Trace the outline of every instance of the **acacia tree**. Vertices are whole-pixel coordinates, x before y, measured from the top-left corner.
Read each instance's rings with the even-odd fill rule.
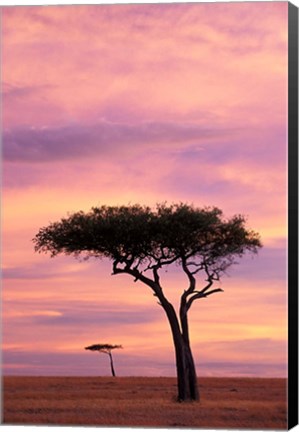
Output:
[[[110,361],[111,370],[112,376],[116,376],[114,367],[113,362],[113,360],[111,352],[114,349],[118,349],[123,347],[121,345],[101,344],[94,344],[92,345],[84,348],[87,350],[94,351],[101,353],[104,353],[108,355],[109,355]]]
[[[95,207],[86,213],[80,211],[40,229],[34,239],[36,252],[50,252],[52,258],[60,253],[69,255],[100,258],[105,257],[112,261],[112,275],[126,274],[149,287],[165,312],[170,325],[175,352],[179,401],[199,400],[199,393],[194,362],[190,344],[188,318],[188,312],[195,301],[206,298],[222,290],[217,284],[227,269],[248,251],[255,254],[261,246],[259,235],[246,227],[245,218],[241,215],[236,215],[228,219],[224,218],[221,210],[215,207],[197,208],[182,203],[173,205],[157,204],[155,209],[141,205]],[[178,314],[165,295],[161,280],[162,269],[175,263],[186,276],[186,286],[182,287]]]

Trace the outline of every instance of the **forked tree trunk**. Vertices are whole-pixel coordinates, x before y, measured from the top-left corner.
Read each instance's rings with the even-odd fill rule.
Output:
[[[175,351],[176,360],[178,391],[178,400],[182,402],[185,401],[198,401],[200,397],[198,388],[196,372],[193,358],[189,342],[189,338],[185,338],[180,328],[176,313],[172,305],[164,302],[163,307],[167,315],[170,325],[172,333]]]
[[[166,313],[171,329],[174,344],[176,361],[178,392],[178,401],[198,401],[200,398],[198,387],[195,367],[189,341],[187,314],[186,301],[182,297],[182,304],[180,314],[181,328],[177,315],[173,306],[166,298],[159,283],[159,277],[156,269],[154,272],[155,278],[155,282],[148,279],[136,271],[129,272],[135,277],[151,287],[154,292],[154,295],[159,299],[159,303]],[[125,272],[125,270],[120,270],[117,272]],[[115,270],[113,274],[117,274]]]
[[[178,388],[178,401],[198,401],[200,397],[198,388],[196,372],[193,358],[190,346],[186,345],[181,334],[175,339],[182,339],[178,342],[174,342],[176,355],[177,372]]]

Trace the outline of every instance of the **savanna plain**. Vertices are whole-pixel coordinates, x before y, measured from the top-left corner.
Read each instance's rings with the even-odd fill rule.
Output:
[[[161,377],[35,377],[5,376],[2,383],[3,424],[118,426],[182,428],[216,428],[267,429],[287,429],[286,383],[286,379],[242,378],[199,378],[201,397],[200,402],[178,403],[176,399],[176,379]]]

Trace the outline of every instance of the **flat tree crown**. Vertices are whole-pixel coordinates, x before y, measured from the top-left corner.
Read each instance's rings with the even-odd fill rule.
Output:
[[[84,348],[87,350],[94,351],[98,351],[109,352],[114,349],[118,349],[123,347],[120,345],[102,344],[94,344],[86,347]]]
[[[155,209],[139,205],[94,207],[87,213],[80,211],[40,229],[33,241],[37,252],[50,252],[54,256],[61,253],[79,255],[83,254],[86,258],[91,257],[106,257],[117,263],[123,263],[130,267],[144,265],[150,268],[154,265],[160,266],[192,257],[197,258],[195,265],[202,263],[221,266],[223,270],[232,263],[234,256],[243,255],[247,250],[255,253],[261,245],[259,235],[245,226],[246,221],[243,215],[236,215],[228,219],[224,218],[221,210],[215,207],[196,208],[191,205],[181,203],[171,205],[157,204]]]

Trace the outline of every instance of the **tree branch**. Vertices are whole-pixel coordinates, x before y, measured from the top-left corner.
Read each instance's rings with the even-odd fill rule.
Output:
[[[159,277],[158,273],[154,279],[154,280],[148,277],[147,277],[135,267],[133,269],[127,266],[120,268],[118,266],[119,262],[120,261],[116,260],[113,263],[113,275],[120,274],[128,274],[134,277],[135,281],[139,280],[150,287],[154,292],[154,294],[159,298],[160,302],[162,298],[165,298],[161,287],[159,283]]]
[[[156,267],[159,268],[163,267],[165,265],[169,265],[173,263],[180,258],[178,257],[180,256],[176,255],[173,258],[162,260],[162,258],[158,258],[152,255],[147,255],[151,258],[155,260],[155,264],[152,264],[151,261],[147,267],[146,267],[145,271],[150,270],[151,270]]]
[[[180,306],[180,312],[179,310],[180,318],[181,328],[184,340],[186,344],[189,344],[189,335],[188,324],[187,311],[188,313],[187,300],[188,296],[192,294],[194,292],[196,285],[196,280],[191,271],[189,270],[186,257],[182,256],[181,258],[182,262],[182,266],[183,270],[186,274],[189,280],[189,286],[187,290],[185,290],[181,297]]]
[[[155,266],[153,269],[153,273],[155,282],[160,285],[159,283],[160,281],[160,277],[158,272],[158,268],[160,267]]]
[[[203,263],[189,262],[188,263],[186,259],[186,265],[188,266],[192,266],[196,267],[196,269],[191,271],[192,270],[189,270],[192,275],[194,275],[200,271],[204,269],[204,267]]]
[[[220,288],[217,288],[212,290],[208,292],[203,291],[205,290],[205,289],[198,292],[192,297],[189,299],[186,305],[187,311],[189,310],[192,304],[196,299],[205,298],[214,293],[218,292],[222,292],[224,291]]]

